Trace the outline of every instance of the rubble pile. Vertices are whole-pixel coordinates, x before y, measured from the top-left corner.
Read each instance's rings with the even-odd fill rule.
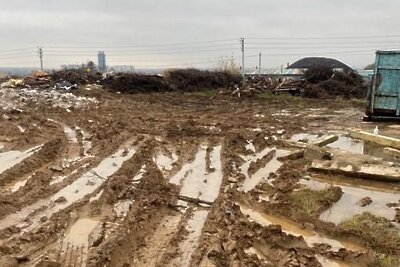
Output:
[[[25,88],[20,89],[10,88],[3,88],[0,92],[0,105],[4,111],[11,110],[22,109],[26,106],[35,106],[58,107],[66,109],[75,108],[83,108],[91,106],[98,104],[98,99],[90,97],[77,96],[71,93],[66,93],[61,91],[53,90],[41,90]]]
[[[101,73],[83,69],[66,69],[64,70],[56,71],[50,74],[51,80],[55,83],[64,82],[62,81],[67,81],[72,84],[83,85],[99,82],[103,77]]]
[[[270,92],[275,94],[288,93],[292,95],[298,95],[310,98],[328,98],[341,97],[349,99],[352,98],[360,98],[365,97],[367,87],[361,77],[353,71],[334,71],[329,68],[316,68],[305,71],[303,79],[295,79],[281,78],[274,80],[269,77],[261,76],[251,76],[247,77],[245,85],[239,86],[239,84],[235,85],[234,88],[229,88],[233,95],[238,96],[251,96],[263,93],[264,92]]]
[[[49,85],[50,81],[50,75],[44,71],[38,70],[27,76],[23,79],[23,83],[32,87],[37,86],[43,86],[45,87]]]

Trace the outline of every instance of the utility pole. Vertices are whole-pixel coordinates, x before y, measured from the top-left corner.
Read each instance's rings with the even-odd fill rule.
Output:
[[[258,65],[259,72],[259,76],[261,76],[261,56],[262,56],[260,51],[259,56],[259,67]]]
[[[244,56],[244,48],[245,42],[243,37],[241,38],[240,39],[241,44],[242,58],[242,69],[243,83],[245,80],[245,71]]]
[[[42,47],[38,47],[38,53],[40,60],[41,71],[42,69],[43,71],[43,51]]]

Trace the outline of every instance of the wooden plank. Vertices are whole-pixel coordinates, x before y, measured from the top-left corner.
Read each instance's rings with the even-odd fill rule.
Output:
[[[379,135],[375,135],[371,133],[365,132],[363,131],[351,130],[349,131],[350,137],[367,141],[372,142],[377,144],[394,148],[400,149],[400,139]]]
[[[400,171],[399,166],[392,163],[384,162],[374,162],[369,164],[359,165],[346,165],[345,162],[328,161],[314,160],[308,170],[331,174],[338,174],[356,178],[369,179],[384,181],[396,182],[400,182]]]
[[[325,146],[338,140],[338,136],[336,135],[325,135],[323,136],[317,140],[313,141],[312,144],[316,146],[321,147]]]

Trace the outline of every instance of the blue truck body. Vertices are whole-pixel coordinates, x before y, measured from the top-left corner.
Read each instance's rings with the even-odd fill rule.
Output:
[[[375,64],[374,75],[372,80],[372,84],[369,88],[368,93],[368,106],[366,114],[368,118],[391,118],[396,119],[400,118],[400,51],[377,51]]]

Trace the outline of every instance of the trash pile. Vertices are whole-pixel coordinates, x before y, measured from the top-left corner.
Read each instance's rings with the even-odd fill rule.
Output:
[[[0,105],[3,110],[7,111],[11,110],[22,109],[27,106],[31,107],[35,106],[50,107],[57,107],[66,109],[75,108],[84,108],[98,104],[98,100],[96,98],[88,97],[77,96],[71,93],[66,93],[61,91],[53,90],[42,90],[26,88],[19,89],[13,88],[4,88],[0,90]]]
[[[56,71],[50,74],[51,80],[55,83],[63,82],[67,81],[71,84],[84,85],[99,82],[103,77],[102,73],[96,72],[89,69],[66,69],[64,70]]]
[[[367,87],[362,77],[353,71],[337,71],[327,68],[317,68],[306,70],[303,78],[299,80],[297,79],[279,78],[278,80],[274,80],[269,77],[261,76],[251,76],[247,77],[245,85],[240,86],[237,83],[233,88],[229,88],[233,96],[251,96],[263,93],[264,92],[270,92],[275,94],[288,93],[292,95],[298,95],[310,98],[331,98],[335,97],[352,98],[361,98],[366,96]]]

